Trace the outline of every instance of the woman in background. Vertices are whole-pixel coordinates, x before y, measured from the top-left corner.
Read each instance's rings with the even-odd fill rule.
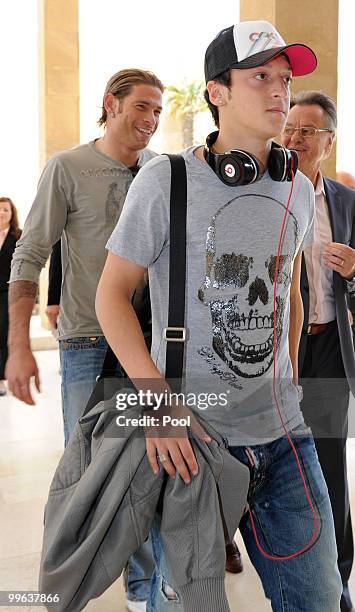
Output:
[[[19,228],[18,215],[17,210],[11,199],[7,197],[0,197],[0,396],[6,395],[5,376],[5,367],[7,359],[8,316],[8,283],[10,275],[10,269],[12,257],[17,241],[22,233]]]

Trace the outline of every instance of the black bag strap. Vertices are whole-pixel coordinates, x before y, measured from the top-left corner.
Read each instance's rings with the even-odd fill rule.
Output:
[[[180,391],[182,379],[184,360],[184,351],[186,339],[185,316],[186,259],[186,227],[187,205],[187,181],[185,159],[180,155],[168,155],[171,165],[170,219],[169,283],[169,297],[168,326],[164,331],[164,337],[167,342],[166,355],[166,366],[165,375],[176,393]]]
[[[118,360],[115,354],[112,350],[110,346],[108,345],[104,361],[101,372],[97,380],[101,380],[99,379],[114,377],[116,372],[116,368],[118,363]]]
[[[181,387],[184,358],[184,349],[186,337],[186,330],[184,326],[185,316],[186,253],[186,222],[187,200],[187,187],[186,168],[184,158],[180,155],[168,154],[171,165],[170,219],[169,286],[169,299],[168,326],[164,331],[164,337],[167,341],[166,360],[166,379],[172,379],[173,386]],[[108,346],[101,372],[97,379],[98,385],[104,378],[115,378],[118,360],[110,346]],[[102,399],[97,399],[101,394],[95,388],[93,392],[96,403]],[[94,398],[90,398],[89,404],[93,405]]]

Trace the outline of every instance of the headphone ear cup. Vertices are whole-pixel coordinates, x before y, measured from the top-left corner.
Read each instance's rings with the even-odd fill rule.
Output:
[[[233,150],[232,152],[225,154],[219,155],[219,161],[217,171],[219,178],[226,184],[232,186],[240,186],[249,184],[254,182],[260,177],[260,168],[256,158],[246,152],[237,150]]]
[[[275,147],[271,149],[268,161],[268,168],[269,174],[272,180],[277,181],[285,181],[287,178],[287,159],[286,150],[281,147]]]
[[[255,182],[260,176],[261,170],[257,159],[251,154],[243,150],[235,149],[225,153],[214,153],[212,147],[218,137],[219,132],[215,131],[207,136],[203,154],[206,161],[211,168],[223,183],[232,187],[237,186],[246,185]]]
[[[240,184],[242,176],[242,168],[238,160],[234,157],[230,155],[223,155],[220,162],[219,167],[219,175],[222,181],[228,185],[234,186]]]
[[[289,152],[291,156],[291,167],[289,171],[290,176],[291,174],[291,168],[292,170],[294,175],[295,175],[298,169],[298,155],[297,151],[291,149]],[[291,177],[286,180],[291,180]]]
[[[268,169],[271,179],[277,181],[292,181],[292,170],[295,176],[298,165],[298,159],[297,152],[293,150],[289,150],[282,147],[276,147],[276,146],[271,149],[268,162]]]

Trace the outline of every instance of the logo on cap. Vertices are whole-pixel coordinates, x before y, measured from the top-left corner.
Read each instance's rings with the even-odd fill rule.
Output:
[[[267,32],[264,31],[260,32],[254,32],[248,36],[250,41],[251,39],[252,44],[247,53],[247,57],[256,53],[263,51],[268,48],[282,46],[283,43],[280,39],[275,32]]]

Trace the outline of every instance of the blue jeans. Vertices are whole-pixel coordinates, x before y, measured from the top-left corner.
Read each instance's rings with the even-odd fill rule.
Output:
[[[81,337],[59,341],[62,382],[61,386],[65,444],[66,445],[77,420],[81,417],[91,394],[95,386],[97,377],[101,372],[107,348],[107,340],[102,336],[93,338]],[[125,582],[127,597],[132,600],[147,600],[150,592],[150,580],[154,565],[150,541],[148,539],[130,559],[125,572]],[[122,377],[122,370],[118,364],[116,375]]]
[[[318,522],[318,536],[312,547],[301,555],[287,561],[271,561],[260,553],[256,545],[248,513],[242,518],[240,529],[248,554],[262,582],[266,597],[271,601],[273,612],[339,612],[342,585],[337,566],[337,554],[332,513],[326,486],[320,467],[313,440],[307,429],[307,435],[292,435],[317,514]],[[313,517],[308,504],[292,450],[286,437],[284,437],[268,444],[249,447],[247,451],[255,464],[251,467],[244,447],[230,447],[231,454],[250,467],[251,477],[248,499],[261,546],[271,555],[285,556],[302,548],[309,540],[313,532]],[[174,583],[163,551],[159,528],[159,519],[157,516],[152,531],[152,543],[156,564],[147,612],[182,611],[177,588]]]
[[[65,445],[66,445],[77,421],[82,415],[92,392],[95,386],[97,377],[101,372],[107,348],[107,341],[103,336],[94,338],[86,337],[80,337],[58,341],[59,343],[62,383],[61,387]],[[121,372],[120,367],[118,374]]]

